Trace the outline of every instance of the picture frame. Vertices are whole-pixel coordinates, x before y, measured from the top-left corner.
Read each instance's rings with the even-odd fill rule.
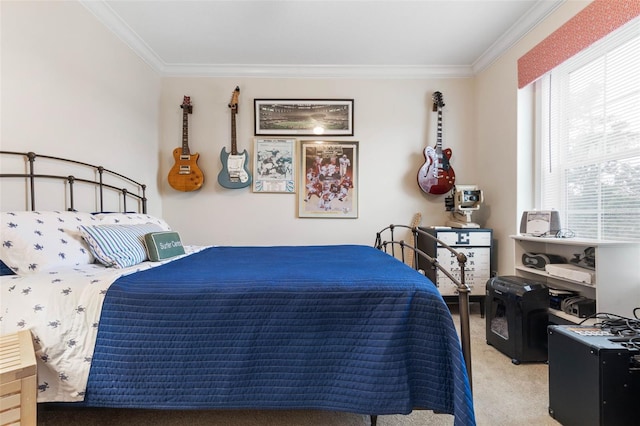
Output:
[[[354,132],[354,99],[254,99],[254,135],[291,136],[353,136]]]
[[[298,203],[298,216],[302,218],[358,218],[358,194],[359,190],[358,171],[359,166],[358,162],[359,146],[358,141],[313,141],[302,140],[300,144],[300,157]]]
[[[294,138],[254,138],[253,173],[253,192],[262,193],[296,193],[296,182],[297,140]]]

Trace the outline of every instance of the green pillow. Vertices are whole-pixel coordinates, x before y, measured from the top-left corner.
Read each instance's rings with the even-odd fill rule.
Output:
[[[155,262],[171,258],[177,256],[185,254],[185,251],[178,233],[176,232],[167,231],[165,232],[154,232],[146,234],[144,238],[145,243],[149,259]]]

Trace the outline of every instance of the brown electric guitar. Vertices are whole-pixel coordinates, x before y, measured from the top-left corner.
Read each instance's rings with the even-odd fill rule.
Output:
[[[183,128],[182,147],[173,150],[173,154],[175,162],[168,175],[168,181],[171,187],[179,191],[188,192],[200,189],[204,181],[204,176],[197,164],[199,153],[191,154],[188,144],[188,114],[192,114],[192,107],[189,96],[184,96],[183,104],[181,106],[183,113]]]
[[[426,161],[419,171],[417,178],[420,188],[425,192],[431,194],[444,194],[448,192],[453,188],[455,181],[455,173],[449,162],[453,151],[449,148],[442,150],[442,109],[444,105],[442,93],[438,91],[433,93],[433,111],[437,111],[438,115],[437,120],[437,139],[435,148],[429,146],[424,150],[424,154]]]

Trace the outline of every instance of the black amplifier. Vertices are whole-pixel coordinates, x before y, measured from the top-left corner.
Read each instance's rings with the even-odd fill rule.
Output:
[[[591,425],[606,426],[638,425],[638,403],[640,399],[640,351],[637,345],[618,336],[614,336],[601,327],[581,326],[553,325],[548,327],[549,401],[549,414],[565,426],[587,426]]]

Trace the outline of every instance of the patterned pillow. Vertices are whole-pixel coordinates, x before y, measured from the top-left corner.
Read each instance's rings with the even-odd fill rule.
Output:
[[[78,229],[78,225],[89,225],[97,221],[90,213],[47,211],[17,211],[0,213],[0,238],[2,242],[0,249],[0,258],[7,266],[20,275],[48,271],[61,266],[74,266],[90,264],[95,260],[86,243],[81,237]]]
[[[96,259],[108,267],[124,268],[138,264],[148,259],[143,236],[149,233],[162,231],[161,227],[156,224],[139,224],[137,225],[110,225],[80,226],[80,231],[90,248]]]
[[[95,213],[94,217],[100,221],[95,225],[127,225],[148,224],[150,223],[158,225],[164,231],[170,231],[171,229],[167,222],[159,218],[147,214],[139,213]]]

